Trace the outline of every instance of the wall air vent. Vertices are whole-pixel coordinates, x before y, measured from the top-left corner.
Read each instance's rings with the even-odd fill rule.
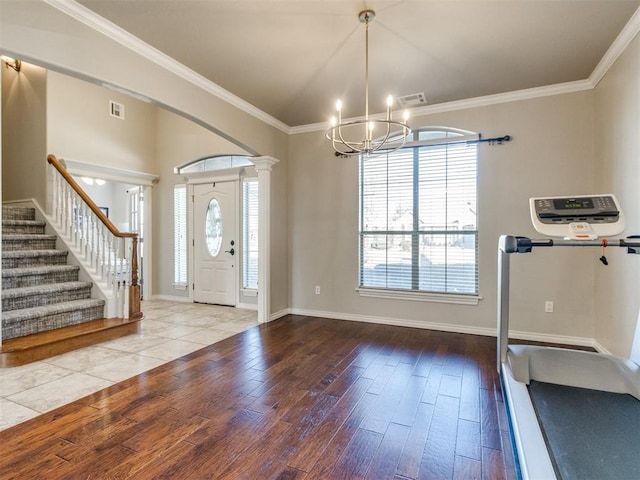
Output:
[[[125,116],[125,109],[124,105],[113,101],[110,101],[110,116],[118,118],[124,120]]]
[[[399,105],[404,108],[409,107],[413,107],[422,106],[427,104],[427,100],[425,94],[422,92],[419,93],[411,94],[400,97],[397,98]]]

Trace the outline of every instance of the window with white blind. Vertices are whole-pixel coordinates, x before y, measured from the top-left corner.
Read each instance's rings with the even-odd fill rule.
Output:
[[[242,280],[242,285],[244,289],[258,289],[258,180],[253,178],[243,180],[243,213],[242,217],[243,233]]]
[[[478,234],[476,217],[477,209],[477,147],[471,132],[441,128],[431,129],[426,128],[413,131],[412,141],[402,148],[393,152],[376,156],[361,156],[359,165],[360,193],[360,291],[377,290],[441,294],[478,295]]]
[[[187,284],[187,190],[186,185],[182,184],[174,185],[174,286],[185,288]]]

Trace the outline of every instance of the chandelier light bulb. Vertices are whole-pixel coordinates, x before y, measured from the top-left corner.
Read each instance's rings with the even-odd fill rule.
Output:
[[[409,111],[407,110],[405,110],[403,114],[403,119],[405,123],[406,123],[409,118]]]
[[[390,95],[387,97],[386,104],[387,102],[387,107],[391,107],[393,104],[393,97],[394,96]]]
[[[337,100],[336,103],[336,109],[339,113],[340,112],[342,108],[342,104],[341,100]]]

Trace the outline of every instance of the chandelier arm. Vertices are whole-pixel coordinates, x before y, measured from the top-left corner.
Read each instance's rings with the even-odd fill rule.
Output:
[[[388,140],[390,134],[391,128],[391,124],[388,122],[386,122],[387,130],[386,134],[383,140],[376,142],[377,144],[376,148],[373,149],[372,152],[378,151],[381,147],[385,145],[385,144]]]
[[[391,131],[391,126],[395,125],[402,128],[403,133],[400,137],[401,141],[389,148],[384,148],[383,150],[388,153],[395,151],[401,148],[405,145],[407,137],[411,134],[411,129],[405,124],[400,122],[394,121],[386,121],[387,127],[387,132],[385,136],[381,141],[377,142],[377,147],[373,149],[371,153],[381,150],[385,145],[389,138]]]
[[[346,140],[343,138],[340,126],[338,126],[337,129],[338,136],[341,142],[349,148],[353,150],[363,151],[363,146],[364,146],[363,142],[354,143]]]
[[[363,151],[360,145],[355,145],[344,142],[337,145],[340,146],[344,146],[344,149],[336,147],[335,142],[334,143],[334,150],[339,153],[345,155],[353,155],[362,153]]]
[[[355,143],[344,139],[340,127],[343,126],[363,124],[362,120],[357,122],[349,122],[345,124],[333,126],[327,130],[325,135],[327,139],[332,140],[332,146],[336,152],[342,155],[355,155],[364,152],[364,147],[363,142],[359,142]],[[341,144],[346,149],[338,148]],[[337,139],[336,136],[336,131],[337,133]],[[339,143],[336,141],[339,140]]]
[[[368,122],[360,120],[333,126],[326,131],[326,137],[331,140],[334,150],[340,154],[347,155],[353,155],[362,153],[371,155],[378,151],[392,152],[401,148],[406,144],[406,139],[410,135],[411,130],[406,123],[390,120],[372,120]],[[350,127],[357,126],[363,128],[369,133],[372,122],[374,124],[385,124],[386,132],[383,137],[375,141],[366,142],[367,138],[365,135],[365,141],[359,142],[350,141],[345,138],[342,131],[342,127]],[[390,146],[387,143],[393,130],[394,126],[399,134],[396,142]]]

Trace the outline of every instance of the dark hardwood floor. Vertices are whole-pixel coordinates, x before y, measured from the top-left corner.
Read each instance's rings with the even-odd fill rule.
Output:
[[[497,372],[495,371],[495,338],[299,316],[289,316],[254,328],[0,433],[0,479],[214,479],[491,479],[516,478]]]

